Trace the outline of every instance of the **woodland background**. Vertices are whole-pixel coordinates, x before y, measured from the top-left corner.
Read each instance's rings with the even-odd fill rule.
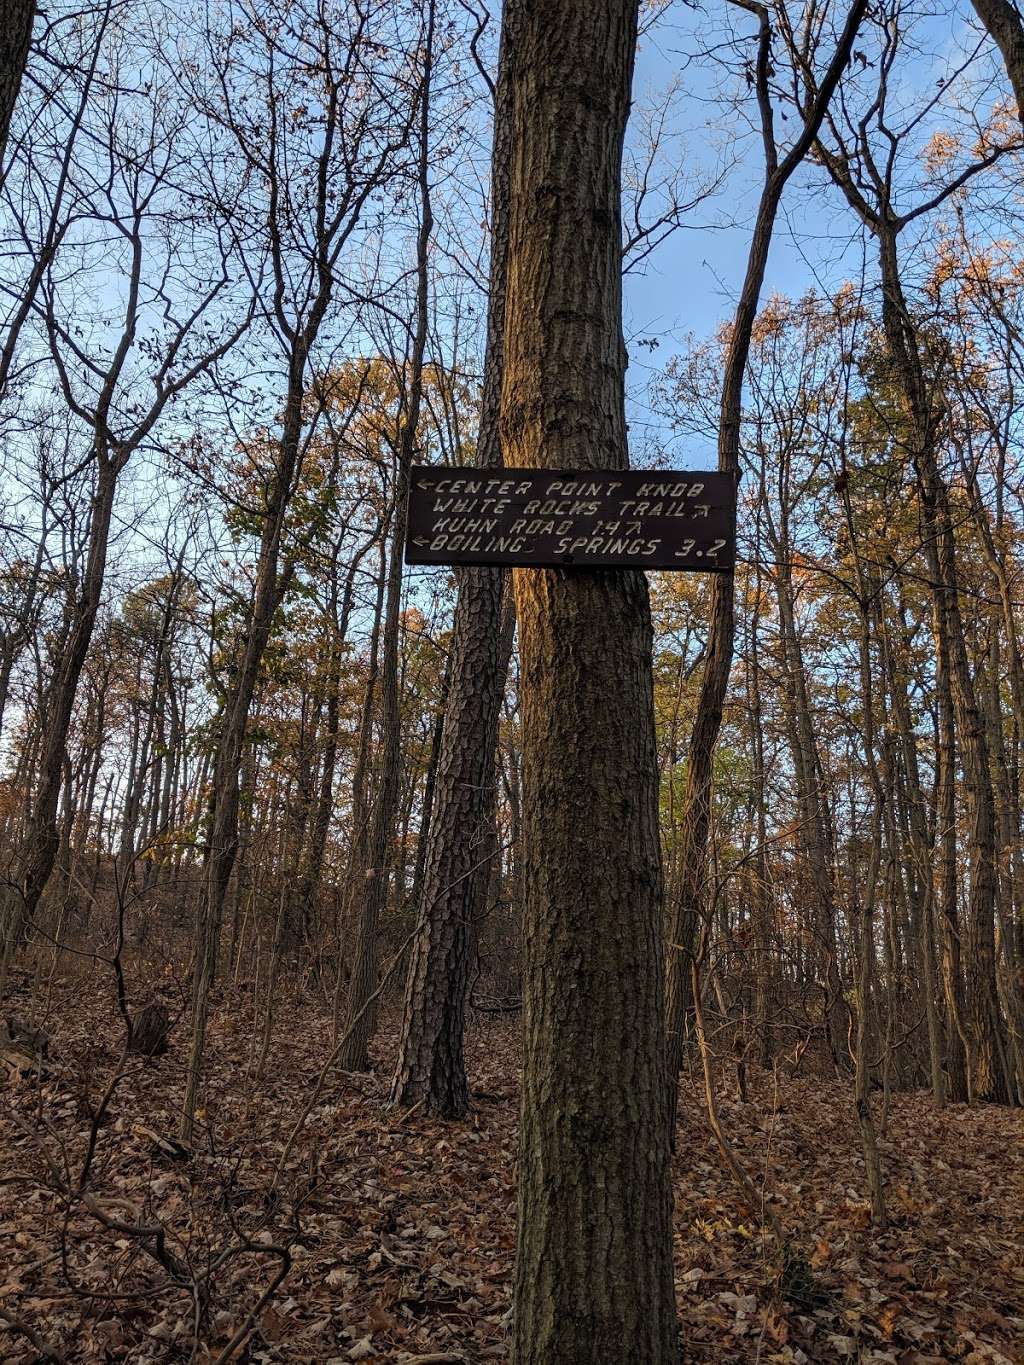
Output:
[[[3,151],[0,367],[0,885],[9,1093],[1,1121],[5,1359],[505,1359],[524,888],[522,724],[514,612],[504,574],[486,577],[487,658],[452,642],[462,575],[402,568],[402,520],[408,464],[494,462],[495,251],[501,232],[499,16],[467,0],[227,0],[211,5],[107,2],[40,12]],[[750,328],[735,390],[739,512],[733,656],[718,649],[722,583],[700,574],[650,575],[670,1039],[681,1082],[675,1146],[676,1280],[688,1360],[1014,1361],[1024,1334],[1019,1107],[1024,1100],[1024,587],[1022,138],[1011,73],[974,9],[888,0],[861,9],[827,113],[799,147],[848,15],[827,0],[780,4],[644,5],[624,168],[623,227],[631,462],[641,468],[711,468],[722,453],[723,377],[734,373],[737,329]],[[453,693],[494,697],[471,749],[494,767],[460,780],[444,753]],[[701,737],[714,661],[725,657],[721,734]],[[453,901],[440,968],[423,919]],[[775,227],[775,255],[751,297],[749,264]]]

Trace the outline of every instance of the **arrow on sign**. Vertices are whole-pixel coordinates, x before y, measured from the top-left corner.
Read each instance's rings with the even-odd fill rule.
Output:
[[[429,546],[430,542],[428,539],[419,537],[413,537],[413,543],[420,547],[425,547]]]

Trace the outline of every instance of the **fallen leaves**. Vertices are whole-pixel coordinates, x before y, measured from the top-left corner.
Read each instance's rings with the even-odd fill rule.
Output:
[[[61,1273],[61,1234],[67,1214],[32,1143],[0,1111],[0,1141],[14,1177],[0,1182],[0,1303],[5,1313],[69,1359],[163,1365],[194,1353],[197,1361],[474,1365],[508,1361],[510,1288],[514,1253],[517,1043],[513,1024],[476,1022],[468,1042],[473,1083],[485,1093],[466,1122],[446,1124],[384,1107],[395,1036],[385,1028],[378,1042],[379,1075],[334,1078],[312,1111],[277,1187],[273,1176],[296,1114],[329,1047],[330,1012],[297,1002],[261,1086],[250,1081],[246,1067],[252,1007],[237,997],[222,1003],[213,1033],[204,1136],[190,1155],[172,1137],[182,1086],[181,1058],[171,1053],[156,1065],[132,1062],[97,1148],[91,1194],[122,1223],[163,1223],[177,1255],[197,1275],[209,1272],[209,1301],[197,1342],[192,1304],[128,1238],[80,1214],[67,1221],[68,1265],[77,1293]],[[783,1278],[721,1164],[705,1126],[699,1086],[683,1078],[675,1162],[675,1251],[683,1363],[817,1365],[849,1361],[871,1365],[1017,1365],[1024,1336],[1024,1273],[1019,1195],[1024,1175],[1022,1115],[999,1108],[934,1110],[927,1096],[896,1094],[882,1147],[893,1225],[879,1233],[867,1221],[862,1169],[848,1087],[815,1077],[778,1083],[751,1070],[749,1104],[721,1095],[721,1117],[744,1163],[781,1219],[794,1254]],[[102,1035],[102,1004],[83,1006],[80,991],[55,1036],[48,1076],[10,1090],[6,1098],[28,1122],[38,1107],[72,1161],[83,1149],[88,1127],[79,1103],[85,1081],[115,1064],[93,1041]],[[0,1359],[26,1363],[39,1357],[30,1339],[0,1322]],[[292,1266],[267,1303],[259,1303],[275,1275],[269,1248],[287,1246]],[[231,1245],[252,1250],[217,1261]],[[223,1355],[243,1328],[247,1339]]]

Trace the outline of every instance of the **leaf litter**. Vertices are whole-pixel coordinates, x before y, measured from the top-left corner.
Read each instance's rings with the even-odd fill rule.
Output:
[[[447,1365],[508,1361],[515,1222],[518,1032],[514,1021],[473,1021],[467,1048],[474,1102],[469,1117],[454,1124],[390,1110],[386,1103],[398,1019],[384,1020],[374,1048],[375,1074],[332,1074],[277,1177],[292,1127],[330,1046],[330,1013],[310,997],[296,1001],[261,1079],[251,1072],[252,1011],[237,991],[222,991],[211,1016],[210,1063],[194,1152],[177,1142],[176,1106],[183,1092],[183,1037],[159,1061],[129,1057],[96,1139],[86,1188],[107,1223],[56,1181],[42,1147],[71,1178],[81,1169],[97,1101],[121,1059],[107,1006],[69,989],[45,1068],[7,1082],[0,1109],[0,1360],[16,1365],[48,1358],[72,1361],[377,1363]],[[719,1112],[738,1157],[783,1224],[790,1258],[784,1271],[721,1161],[704,1115],[699,1075],[683,1075],[674,1161],[676,1275],[682,1362],[862,1362],[866,1365],[1017,1365],[1024,1357],[1024,1115],[1012,1109],[951,1105],[938,1112],[925,1093],[895,1094],[881,1146],[890,1219],[884,1231],[870,1225],[850,1084],[832,1079],[784,1075],[752,1074],[745,1104],[726,1080],[720,1084]],[[120,1228],[161,1224],[173,1265],[186,1268],[176,1282],[143,1239]]]

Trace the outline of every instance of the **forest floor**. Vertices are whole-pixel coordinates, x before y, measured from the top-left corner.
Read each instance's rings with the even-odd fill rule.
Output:
[[[86,1200],[75,1197],[95,1106],[118,1068],[118,1032],[105,989],[92,1001],[80,981],[53,986],[45,1025],[52,1041],[45,1076],[15,1078],[0,1097],[0,1360],[335,1362],[482,1362],[508,1359],[508,1321],[514,1248],[517,1020],[474,1022],[468,1046],[475,1105],[467,1121],[447,1124],[385,1109],[395,1021],[386,1018],[375,1047],[376,1075],[331,1075],[275,1181],[275,1170],[331,1044],[330,1012],[322,1002],[284,1003],[263,1079],[252,1077],[249,1059],[259,1024],[240,995],[221,996],[211,1017],[204,1123],[191,1158],[173,1144],[187,1041],[180,1023],[166,1058],[128,1061],[97,1132]],[[732,1075],[720,1076],[720,1113],[736,1151],[758,1188],[770,1194],[798,1257],[782,1281],[707,1128],[698,1076],[684,1079],[675,1165],[676,1282],[685,1362],[896,1362],[900,1364],[1024,1362],[1024,1114],[994,1107],[935,1109],[924,1094],[895,1095],[882,1147],[891,1224],[883,1233],[870,1227],[850,1088],[829,1078],[773,1076],[751,1068],[749,1102],[738,1101]],[[160,1221],[167,1243],[131,1229]]]

